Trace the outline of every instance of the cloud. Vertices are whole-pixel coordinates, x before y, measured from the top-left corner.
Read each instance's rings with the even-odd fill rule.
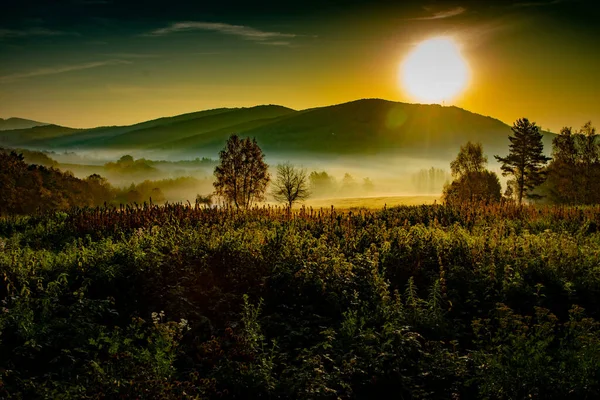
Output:
[[[566,2],[568,0],[552,0],[550,1],[539,1],[525,2],[517,3],[513,4],[513,8],[517,8],[537,7],[554,5]]]
[[[174,23],[167,27],[155,30],[143,36],[163,36],[178,32],[197,31],[199,30],[216,32],[240,37],[244,39],[272,45],[289,45],[289,41],[284,40],[297,37],[299,35],[287,33],[265,31],[242,25],[234,25],[223,23],[185,21]]]
[[[29,71],[23,72],[0,76],[0,82],[4,83],[27,78],[42,76],[59,74],[74,71],[96,68],[98,67],[114,65],[131,64],[131,61],[121,60],[108,60],[104,61],[100,61],[81,64],[53,67],[42,68]]]
[[[51,30],[44,28],[32,28],[28,29],[21,30],[5,29],[0,29],[0,39],[9,38],[16,38],[36,36],[52,36],[75,35],[79,35],[76,33],[72,33],[68,32]]]
[[[436,12],[432,15],[426,17],[412,18],[410,19],[413,20],[433,20],[444,19],[454,17],[462,14],[467,11],[467,9],[463,7],[457,7],[450,9],[437,12]]]
[[[291,46],[291,42],[287,41],[264,41],[266,42],[261,42],[262,44],[276,46]]]
[[[74,4],[83,5],[104,5],[112,3],[110,2],[112,1],[104,0],[74,0],[73,2]]]
[[[157,58],[162,57],[162,56],[158,54],[142,53],[101,53],[100,55],[108,57],[111,57],[121,59],[134,59],[153,58]]]

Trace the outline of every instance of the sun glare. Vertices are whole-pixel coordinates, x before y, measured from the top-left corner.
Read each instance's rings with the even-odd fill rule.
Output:
[[[438,37],[421,42],[404,60],[401,67],[401,78],[403,88],[416,100],[429,103],[438,103],[451,100],[462,92],[468,83],[469,73],[468,65],[461,55],[458,47],[455,42],[448,38]]]

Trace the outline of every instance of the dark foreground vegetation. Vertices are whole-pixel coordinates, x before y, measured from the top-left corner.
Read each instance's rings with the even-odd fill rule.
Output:
[[[600,207],[521,207],[510,203],[491,205],[402,207],[374,212],[295,211],[256,207],[247,211],[178,206],[80,210],[34,217],[4,217],[0,222],[0,398],[134,398],[157,399],[208,398],[459,398],[520,399],[524,398],[589,399],[600,397]]]

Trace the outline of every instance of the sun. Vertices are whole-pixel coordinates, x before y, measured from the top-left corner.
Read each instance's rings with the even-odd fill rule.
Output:
[[[444,37],[437,37],[422,42],[406,57],[401,66],[401,79],[403,88],[416,100],[429,103],[439,103],[453,99],[463,91],[467,85],[469,78],[469,68],[458,47],[452,39]]]

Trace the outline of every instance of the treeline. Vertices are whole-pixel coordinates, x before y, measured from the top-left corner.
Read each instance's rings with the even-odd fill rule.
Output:
[[[25,160],[25,156],[14,151],[7,151],[0,148],[0,214],[33,214],[59,210],[67,210],[73,207],[91,207],[132,203],[153,202],[157,204],[167,201],[169,195],[180,199],[184,197],[180,192],[193,191],[203,184],[200,180],[189,177],[184,177],[154,181],[149,180],[123,188],[118,188],[111,185],[108,180],[97,174],[91,175],[84,179],[77,178],[69,171],[63,172],[53,166],[47,167],[42,165],[28,164]]]
[[[84,180],[76,178],[70,172],[62,172],[55,168],[27,164],[24,160],[24,156],[15,152],[0,151],[0,214],[29,214],[54,210],[63,210],[75,207],[95,206],[111,200],[113,188],[102,178],[96,174]]]
[[[415,190],[420,194],[439,194],[444,186],[452,179],[449,173],[442,169],[432,167],[428,169],[422,169],[412,175],[412,183]]]
[[[24,160],[27,164],[35,164],[48,167],[57,167],[60,165],[56,160],[49,156],[50,153],[38,151],[23,149],[5,149],[0,147],[0,152],[5,153],[9,153],[13,151],[23,156]]]
[[[330,197],[341,196],[348,197],[368,194],[374,192],[375,186],[371,179],[367,177],[361,179],[355,177],[349,173],[345,173],[342,179],[339,181],[333,176],[324,171],[312,171],[308,176],[308,180],[311,196],[316,197]]]
[[[504,157],[496,155],[495,158],[500,162],[503,175],[509,177],[504,195],[501,195],[501,186],[497,175],[486,169],[487,160],[481,144],[469,142],[462,146],[456,159],[451,163],[452,175],[455,179],[449,184],[445,186],[443,196],[445,202],[491,202],[503,200],[514,201],[520,204],[526,199],[535,200],[543,199],[547,203],[577,205],[600,204],[600,139],[590,121],[577,131],[566,127],[553,140],[553,158],[547,157],[543,154],[542,136],[538,125],[525,119],[518,119],[512,127],[513,135],[509,136],[509,154]]]
[[[553,202],[563,204],[595,204],[600,203],[600,140],[595,129],[589,121],[580,130],[575,131],[571,128],[563,128],[561,132],[553,141],[553,158],[548,167],[548,178],[547,185],[543,188]]]
[[[127,173],[139,173],[156,172],[158,167],[165,167],[169,166],[178,167],[191,167],[201,169],[211,169],[218,165],[216,161],[209,158],[197,158],[193,160],[181,160],[177,161],[157,160],[151,160],[143,158],[135,159],[130,155],[124,155],[115,162],[109,162],[103,165],[108,172]]]

